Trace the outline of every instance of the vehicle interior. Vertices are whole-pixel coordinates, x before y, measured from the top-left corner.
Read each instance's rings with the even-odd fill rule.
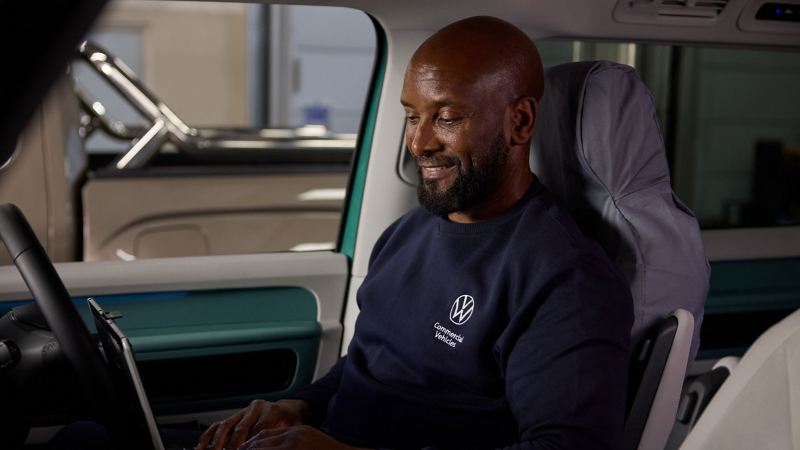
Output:
[[[798,422],[791,419],[798,410],[800,266],[800,1],[735,0],[479,1],[404,2],[352,0],[208,4],[208,17],[225,18],[228,30],[261,19],[266,45],[237,53],[241,61],[255,61],[258,48],[287,60],[287,73],[273,71],[261,90],[227,88],[206,107],[194,104],[188,81],[199,69],[163,82],[146,57],[136,64],[101,42],[115,26],[141,46],[125,55],[150,54],[147,45],[190,45],[211,23],[198,21],[199,35],[170,31],[194,2],[78,0],[37,15],[32,4],[3,14],[5,18],[28,17],[37,37],[15,46],[22,73],[3,74],[0,90],[10,113],[0,128],[0,203],[16,203],[41,244],[42,253],[10,207],[3,209],[0,232],[10,255],[0,259],[0,418],[11,447],[40,448],[68,422],[97,416],[109,406],[101,399],[107,382],[88,299],[122,316],[114,320],[129,338],[150,404],[160,425],[195,428],[223,418],[257,398],[278,399],[323,375],[348,348],[357,316],[356,293],[367,274],[371,249],[383,230],[416,204],[416,170],[404,147],[404,112],[399,102],[406,64],[417,47],[436,30],[465,16],[490,15],[512,22],[536,41],[547,70],[582,61],[606,60],[631,67],[650,92],[659,151],[668,175],[669,200],[696,219],[697,240],[686,239],[686,250],[707,259],[708,267],[684,265],[688,275],[708,279],[701,325],[678,311],[674,327],[648,335],[650,351],[636,367],[642,380],[631,390],[646,395],[631,448],[800,448]],[[318,114],[314,93],[299,103],[301,89],[283,89],[310,73],[361,106],[348,126],[291,118]],[[282,20],[314,22],[313,30],[342,34],[341,52],[296,37],[298,51],[319,52],[310,60],[273,51],[288,42],[275,36]],[[79,68],[99,75],[134,113],[129,116],[110,111],[112,101],[75,83]],[[235,90],[242,99],[262,93],[266,120],[234,120],[225,103]],[[171,25],[159,29],[143,10],[151,4]],[[358,96],[332,79],[359,79]],[[335,22],[335,8],[347,8],[359,18]],[[662,288],[684,298],[682,278]],[[679,305],[665,304],[657,323],[664,323]],[[365,74],[349,75],[356,64],[342,54],[364,61]],[[202,46],[193,49],[212,73],[214,66]],[[109,146],[91,151],[101,133]],[[206,108],[221,117],[207,120],[198,113]],[[618,147],[636,148],[626,137]],[[627,107],[617,102],[609,115]]]

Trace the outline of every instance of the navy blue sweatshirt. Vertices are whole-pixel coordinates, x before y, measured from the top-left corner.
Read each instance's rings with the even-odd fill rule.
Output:
[[[292,395],[308,402],[322,430],[350,445],[399,449],[615,449],[621,447],[625,404],[629,338],[632,321],[632,302],[628,287],[597,244],[582,235],[575,224],[554,202],[538,181],[513,208],[490,220],[472,224],[456,224],[435,216],[418,207],[390,226],[375,244],[367,276],[357,295],[360,312],[348,352],[326,376]]]

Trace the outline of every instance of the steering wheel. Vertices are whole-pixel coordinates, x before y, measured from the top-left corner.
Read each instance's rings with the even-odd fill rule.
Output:
[[[116,398],[109,371],[68,293],[42,246],[21,211],[13,204],[2,204],[0,208],[0,238],[4,243],[20,273],[59,344],[61,350],[74,370],[83,390],[88,398],[90,409],[100,419],[106,419],[118,416],[119,412],[111,410],[115,402],[109,400]]]

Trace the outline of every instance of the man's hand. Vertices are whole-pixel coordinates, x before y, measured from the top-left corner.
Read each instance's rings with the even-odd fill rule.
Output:
[[[259,450],[263,449],[286,450],[364,450],[346,445],[317,429],[307,425],[300,425],[287,428],[264,430],[259,432],[238,449],[243,450]]]
[[[288,399],[275,402],[269,402],[262,400],[255,400],[249,406],[225,420],[212,424],[201,437],[196,448],[200,450],[210,449],[221,450],[225,448],[229,450],[238,448],[246,441],[261,431],[280,429],[301,425],[310,412],[309,406],[305,401]]]

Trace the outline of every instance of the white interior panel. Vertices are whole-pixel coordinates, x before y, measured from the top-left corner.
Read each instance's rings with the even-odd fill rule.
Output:
[[[317,378],[331,367],[338,357],[342,331],[340,319],[343,308],[348,267],[346,256],[329,252],[312,252],[308,253],[283,253],[225,256],[170,258],[125,262],[103,262],[61,263],[54,265],[72,296],[127,294],[188,290],[235,289],[265,287],[300,287],[309,290],[317,300],[318,318],[322,331],[319,353],[314,377]],[[0,267],[0,303],[31,299],[28,289],[14,266]]]

